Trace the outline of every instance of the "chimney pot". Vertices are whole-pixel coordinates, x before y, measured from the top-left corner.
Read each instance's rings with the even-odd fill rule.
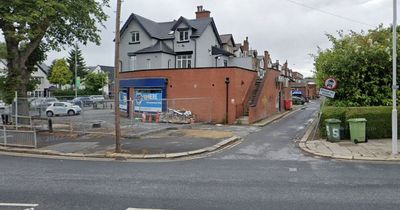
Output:
[[[204,9],[202,5],[198,6],[197,7],[197,12],[195,12],[196,16],[196,19],[206,18],[210,18],[210,14],[211,12]]]

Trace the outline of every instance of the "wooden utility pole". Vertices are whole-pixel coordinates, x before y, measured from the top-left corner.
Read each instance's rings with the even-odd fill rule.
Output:
[[[119,97],[119,80],[120,64],[119,60],[120,60],[119,56],[120,42],[120,26],[121,4],[121,0],[117,0],[116,20],[115,35],[115,56],[114,67],[115,65],[114,72],[114,98],[115,106],[114,104],[115,112],[115,137],[116,143],[115,152],[120,154],[121,150],[121,139],[120,122],[120,118]]]

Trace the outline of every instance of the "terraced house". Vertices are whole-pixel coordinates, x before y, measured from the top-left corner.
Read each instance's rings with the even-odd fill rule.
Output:
[[[169,109],[172,103],[167,102],[147,104],[149,107],[135,99],[144,99],[146,95],[157,96],[155,100],[175,100],[173,104],[176,105],[178,100],[183,103],[182,108],[189,109],[201,121],[233,123],[240,119],[241,123],[245,121],[254,122],[282,110],[283,104],[279,77],[281,73],[278,69],[273,69],[270,57],[266,50],[263,55],[258,55],[257,51],[250,48],[248,37],[244,40],[242,44],[236,43],[232,34],[219,34],[214,19],[210,16],[210,12],[198,5],[194,20],[183,17],[167,22],[156,22],[136,14],[132,13],[121,29],[120,56],[121,60],[120,87],[122,91],[121,101],[127,101],[123,98],[134,100],[134,105],[122,105],[129,116],[133,112],[163,112]],[[205,99],[202,101],[182,101],[188,98]]]
[[[246,63],[235,60],[235,53],[241,49],[235,48],[235,43],[228,42],[233,40],[232,35],[220,35],[215,24],[214,19],[210,16],[210,12],[199,6],[196,15],[196,19],[188,19],[182,16],[177,20],[166,22],[156,22],[148,19],[136,14],[131,14],[121,30],[121,49],[122,71],[130,71],[148,69],[188,68],[209,67],[234,66],[249,67]],[[224,40],[227,47],[224,47]]]

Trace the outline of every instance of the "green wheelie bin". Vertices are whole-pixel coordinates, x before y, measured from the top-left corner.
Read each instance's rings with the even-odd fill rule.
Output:
[[[367,120],[364,118],[355,118],[347,120],[349,122],[350,132],[351,141],[356,144],[362,142],[367,142],[366,133],[366,124]]]
[[[336,142],[340,141],[340,125],[341,121],[337,119],[327,119],[325,120],[326,126],[327,136],[327,140],[331,142]]]

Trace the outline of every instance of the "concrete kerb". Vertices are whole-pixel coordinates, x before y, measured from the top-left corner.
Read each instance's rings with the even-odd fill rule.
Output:
[[[72,153],[64,153],[50,150],[30,149],[19,148],[15,148],[0,146],[0,151],[4,152],[21,153],[31,154],[38,155],[59,156],[66,157],[72,157],[77,158],[75,157],[86,158],[104,158],[127,159],[168,159],[181,158],[183,157],[197,155],[218,150],[241,139],[241,138],[237,136],[233,136],[218,143],[212,146],[201,149],[191,151],[176,153],[171,153],[149,154],[136,154],[116,153],[94,154]]]
[[[305,134],[304,135],[299,142],[298,145],[302,150],[310,154],[319,156],[323,157],[339,159],[346,160],[353,160],[374,161],[398,161],[400,160],[400,156],[396,157],[381,158],[373,157],[368,157],[349,155],[348,156],[344,155],[339,155],[332,153],[327,154],[325,153],[321,153],[308,148],[307,143],[308,139],[310,136],[313,130],[316,126],[318,117],[315,117],[313,121],[308,127]]]

